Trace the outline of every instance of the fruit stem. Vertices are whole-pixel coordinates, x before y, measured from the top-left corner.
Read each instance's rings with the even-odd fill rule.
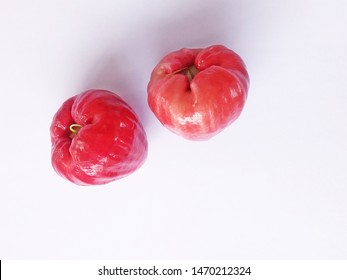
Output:
[[[195,65],[191,65],[191,66],[184,68],[183,69],[178,71],[177,73],[183,74],[184,75],[188,78],[189,82],[192,80],[193,80],[194,76],[199,72],[197,68],[196,69]]]
[[[82,128],[82,126],[78,124],[72,124],[69,126],[69,130],[72,132],[73,136],[77,135],[78,131]]]

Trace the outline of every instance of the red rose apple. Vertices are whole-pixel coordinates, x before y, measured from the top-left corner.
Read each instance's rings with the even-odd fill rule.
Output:
[[[153,112],[162,124],[175,133],[191,140],[207,140],[224,129],[239,117],[246,101],[249,84],[249,77],[244,62],[235,52],[221,45],[216,45],[203,49],[183,49],[170,53],[163,58],[153,70],[148,87],[148,104]]]
[[[50,129],[52,145],[52,165],[58,174],[76,184],[81,185],[95,185],[104,184],[120,178],[130,174],[140,167],[146,159],[147,151],[147,140],[145,132],[138,118],[130,106],[117,95],[109,91],[103,90],[90,90],[73,97],[64,102],[54,117]]]

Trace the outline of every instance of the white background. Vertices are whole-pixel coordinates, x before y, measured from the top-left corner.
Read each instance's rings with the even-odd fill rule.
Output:
[[[337,259],[347,258],[347,77],[347,7],[344,0],[311,1],[307,0],[248,0],[244,1],[210,0],[139,1],[83,0],[0,0],[0,113],[1,127],[0,150],[1,159],[0,214],[0,258],[83,259]],[[248,101],[242,115],[233,125],[208,142],[191,142],[172,134],[159,123],[146,104],[146,88],[151,71],[160,58],[168,52],[184,47],[205,47],[217,43],[223,44],[237,52],[247,64],[251,81]],[[149,144],[149,158],[140,170],[128,177],[104,186],[79,187],[59,177],[51,167],[49,127],[53,116],[64,100],[89,88],[102,88],[116,91],[136,110],[147,132]]]

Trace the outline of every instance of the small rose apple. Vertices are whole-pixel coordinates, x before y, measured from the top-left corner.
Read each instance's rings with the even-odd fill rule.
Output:
[[[184,48],[167,54],[156,66],[152,72],[148,88],[148,104],[155,115],[163,125],[178,135],[191,140],[207,140],[223,130],[239,117],[244,107],[249,86],[249,77],[244,62],[236,53],[222,45],[214,45],[203,49],[190,49]]]

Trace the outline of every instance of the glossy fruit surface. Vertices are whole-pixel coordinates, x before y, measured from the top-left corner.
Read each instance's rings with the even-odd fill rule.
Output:
[[[204,49],[190,49],[184,48],[170,53],[163,58],[152,71],[150,81],[147,88],[148,96],[148,103],[152,111],[162,124],[175,133],[190,140],[207,140],[223,130],[239,117],[245,105],[249,84],[249,77],[244,62],[236,53],[222,45],[214,45]]]
[[[145,161],[147,154],[147,139],[144,129],[135,113],[129,105],[116,94],[105,90],[88,90],[65,101],[55,115],[50,128],[52,147],[52,165],[56,172],[63,177],[78,185],[96,185],[105,184],[128,175],[138,169]]]

